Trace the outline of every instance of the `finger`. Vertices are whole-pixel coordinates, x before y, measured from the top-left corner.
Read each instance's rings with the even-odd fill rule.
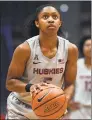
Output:
[[[48,86],[48,84],[44,82],[40,84],[43,86]]]
[[[36,90],[37,89],[41,90],[42,89],[40,85],[38,83],[36,86]]]
[[[49,83],[47,82],[47,84],[51,84]]]
[[[34,88],[32,88],[30,92],[32,92],[33,94],[33,92],[37,93],[35,86]]]
[[[67,108],[64,114],[65,115],[68,113]]]

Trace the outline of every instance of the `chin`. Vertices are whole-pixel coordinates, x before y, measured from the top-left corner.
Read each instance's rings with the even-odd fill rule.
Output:
[[[47,33],[49,36],[56,35],[57,35],[57,32],[55,31],[50,31]]]

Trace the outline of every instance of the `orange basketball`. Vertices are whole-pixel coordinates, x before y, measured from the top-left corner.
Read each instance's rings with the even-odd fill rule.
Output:
[[[33,97],[32,102],[32,108],[36,115],[41,119],[57,119],[61,117],[65,112],[67,108],[67,104],[66,95],[65,95],[63,90],[56,86],[50,84],[50,86],[48,87],[43,87],[43,90],[41,91]]]

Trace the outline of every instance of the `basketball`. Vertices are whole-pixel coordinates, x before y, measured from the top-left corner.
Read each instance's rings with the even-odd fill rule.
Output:
[[[41,119],[57,119],[61,117],[65,112],[67,108],[67,103],[66,96],[64,92],[61,88],[58,87],[53,85],[49,85],[49,87],[44,86],[42,92],[41,90],[38,94],[34,95],[33,99],[32,100],[32,108],[36,115]]]

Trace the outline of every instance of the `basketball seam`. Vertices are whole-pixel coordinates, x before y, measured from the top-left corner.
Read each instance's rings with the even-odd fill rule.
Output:
[[[34,98],[32,98],[32,102],[33,104],[33,100],[34,100],[37,94],[34,96]],[[49,87],[44,89],[45,90],[49,88],[54,88],[56,87]],[[38,92],[38,93],[39,94],[41,91]],[[58,87],[57,89],[59,89]]]
[[[52,115],[59,111],[64,105],[66,101],[66,96],[65,99],[64,103],[60,108],[59,110],[55,111],[55,112],[48,115],[42,116],[35,114],[40,117],[44,117]]]
[[[55,98],[59,97],[61,95],[66,94],[64,93],[62,94],[60,94],[51,99],[50,99],[42,104],[35,108],[34,111],[41,106],[50,101],[54,99]]]

